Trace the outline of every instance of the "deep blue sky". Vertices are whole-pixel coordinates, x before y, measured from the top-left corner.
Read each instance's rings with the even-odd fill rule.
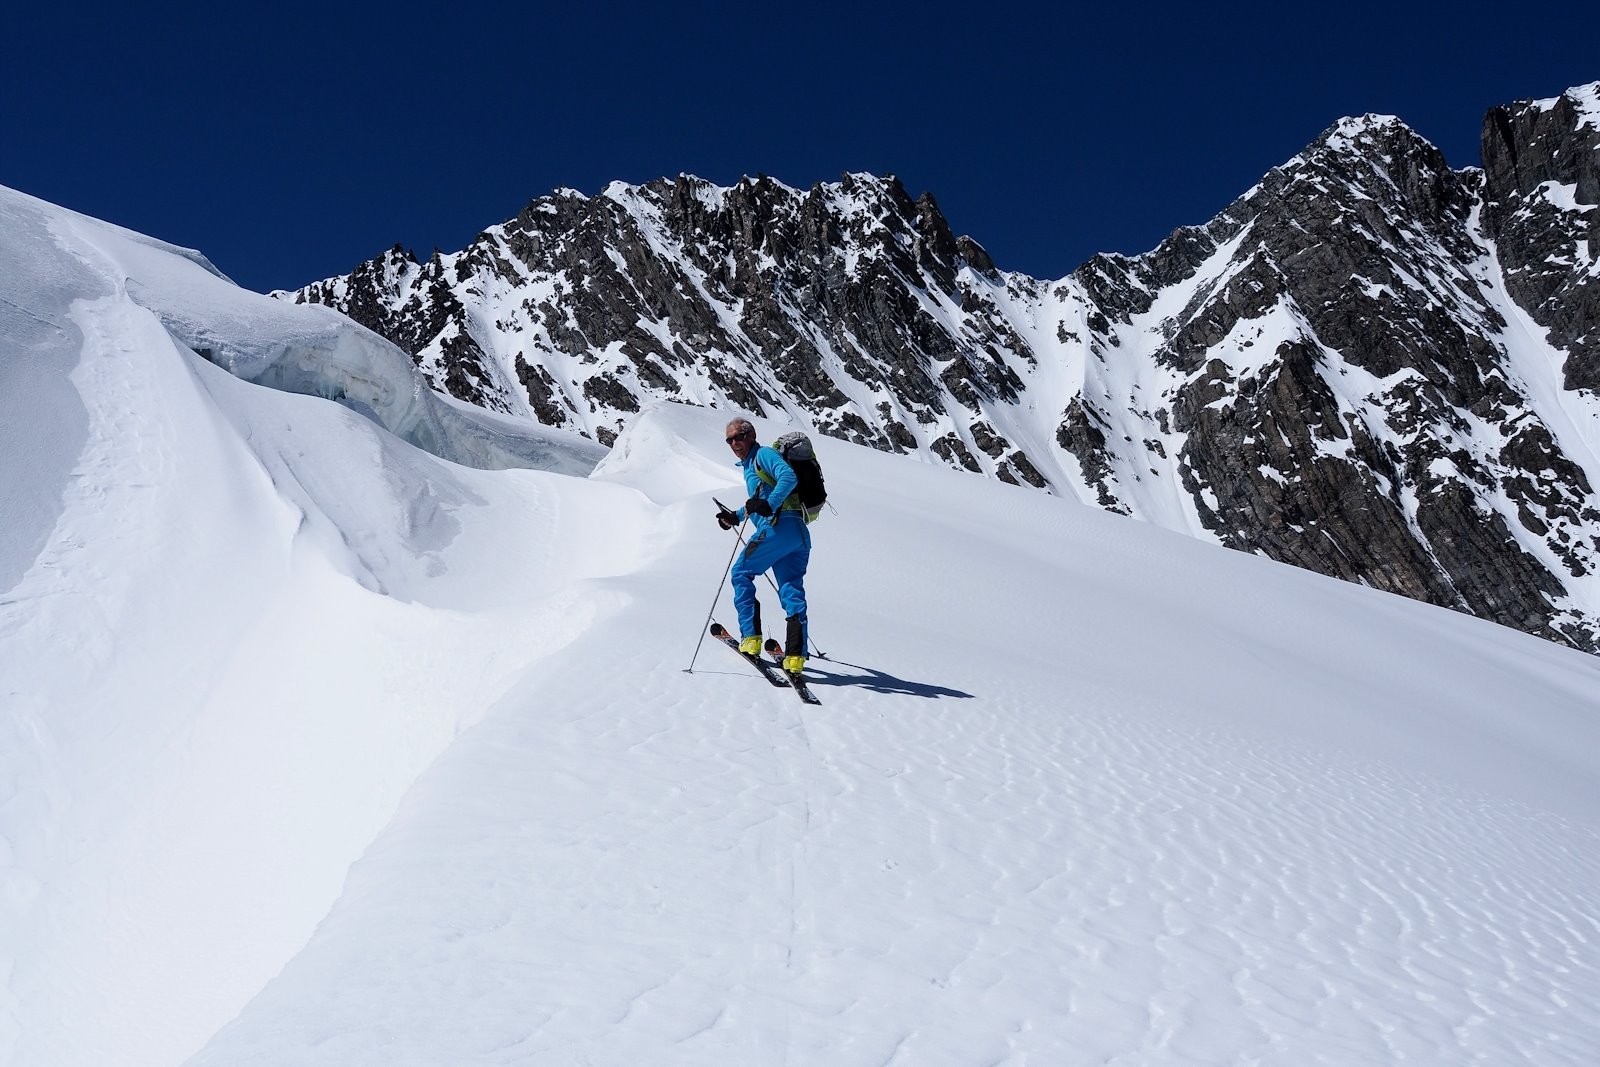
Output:
[[[1443,150],[1452,167],[1477,165],[1479,124],[1488,107],[1600,79],[1600,5],[1556,2],[1519,10],[1505,2],[1182,5],[1099,3],[1083,14],[1062,3],[731,3],[506,5],[438,4],[204,4],[34,5],[8,13],[0,59],[0,184],[205,252],[224,272],[251,289],[289,288],[342,272],[393,244],[452,251],[558,186],[594,193],[617,178],[634,184],[687,171],[723,185],[760,172],[802,188],[850,170],[897,174],[912,193],[933,192],[956,230],[984,243],[1001,268],[1059,278],[1096,251],[1146,252],[1178,225],[1201,223],[1345,114],[1395,113]]]

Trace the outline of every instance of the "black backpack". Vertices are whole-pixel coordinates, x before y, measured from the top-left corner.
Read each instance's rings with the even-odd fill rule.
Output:
[[[790,499],[798,499],[806,524],[813,522],[820,516],[827,497],[823,474],[810,440],[804,432],[792,431],[778,437],[772,446],[794,471],[797,478],[797,486]]]

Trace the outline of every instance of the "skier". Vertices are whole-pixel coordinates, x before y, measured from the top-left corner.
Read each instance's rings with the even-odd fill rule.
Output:
[[[763,647],[760,607],[755,592],[755,578],[770,569],[787,619],[783,669],[797,675],[805,668],[807,642],[804,580],[812,544],[798,495],[793,492],[798,481],[792,468],[775,449],[757,444],[755,427],[746,419],[735,418],[725,428],[725,440],[737,458],[747,486],[748,498],[744,506],[736,511],[720,509],[716,519],[723,530],[735,528],[747,519],[753,521],[755,531],[729,573],[742,638],[739,651],[759,657]]]

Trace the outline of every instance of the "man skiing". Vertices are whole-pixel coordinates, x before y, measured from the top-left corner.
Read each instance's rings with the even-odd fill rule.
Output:
[[[737,527],[748,518],[754,525],[754,532],[729,573],[741,632],[740,651],[759,657],[763,646],[760,610],[755,591],[755,578],[770,569],[787,619],[783,668],[792,674],[800,674],[806,662],[807,639],[804,579],[809,560],[811,540],[798,494],[793,493],[798,482],[794,470],[775,449],[757,444],[755,428],[747,419],[735,418],[725,428],[725,440],[737,458],[747,486],[748,499],[738,511],[719,510],[716,521],[725,530]]]

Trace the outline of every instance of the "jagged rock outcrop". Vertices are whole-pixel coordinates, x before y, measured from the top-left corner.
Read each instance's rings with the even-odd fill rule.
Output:
[[[827,434],[1078,499],[1238,549],[1459,610],[1590,651],[1600,651],[1600,427],[1600,84],[1494,110],[1484,122],[1484,169],[1452,170],[1437,150],[1394,117],[1344,119],[1205,225],[1181,228],[1146,256],[1100,255],[1055,282],[1002,271],[974,239],[954,234],[931,194],[913,198],[897,179],[855,174],[802,192],[760,175],[724,189],[691,177],[540,198],[461,252],[421,260],[397,247],[343,277],[311,285],[292,298],[330,303],[410,351],[434,385],[460,398],[609,441],[647,401],[660,398],[796,417]]]
[[[1482,139],[1483,165],[1487,190],[1484,220],[1485,234],[1496,241],[1508,291],[1535,322],[1549,330],[1550,343],[1566,352],[1563,387],[1600,392],[1600,275],[1587,268],[1600,246],[1600,103],[1593,85],[1544,101],[1524,102],[1492,109],[1484,123]]]
[[[1223,544],[1440,605],[1466,610],[1547,637],[1593,647],[1592,629],[1562,622],[1555,604],[1567,595],[1564,575],[1537,556],[1567,555],[1567,575],[1580,578],[1595,566],[1591,496],[1581,469],[1569,470],[1554,494],[1543,484],[1546,457],[1517,447],[1519,438],[1551,439],[1530,398],[1507,385],[1519,376],[1502,341],[1508,325],[1483,278],[1495,272],[1472,220],[1482,207],[1482,175],[1451,172],[1438,152],[1395,119],[1369,117],[1342,123],[1212,222],[1204,240],[1185,234],[1183,245],[1206,258],[1195,274],[1206,278],[1179,314],[1164,324],[1155,361],[1188,377],[1172,392],[1172,426],[1185,434],[1178,470],[1204,524]]]

